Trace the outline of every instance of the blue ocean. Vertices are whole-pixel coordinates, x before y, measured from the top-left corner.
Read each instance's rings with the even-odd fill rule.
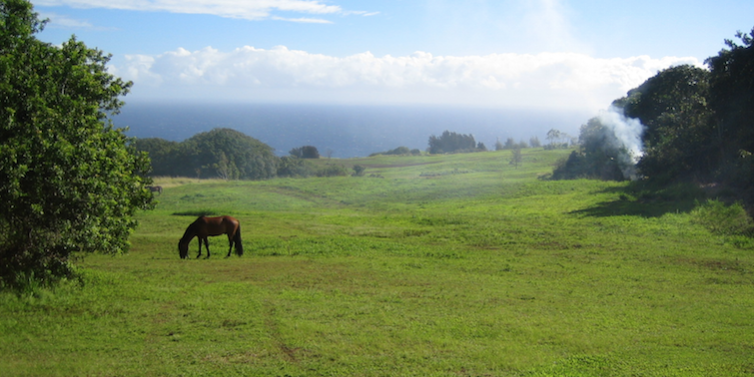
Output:
[[[432,106],[371,106],[337,105],[167,103],[137,103],[128,104],[112,119],[116,127],[129,127],[127,135],[139,138],[161,138],[173,141],[181,141],[199,133],[216,128],[230,128],[255,138],[273,147],[278,155],[287,155],[292,148],[313,144],[323,156],[329,151],[332,157],[340,158],[361,157],[403,146],[423,150],[427,149],[429,137],[433,135],[439,136],[445,131],[474,135],[475,141],[484,143],[489,149],[494,149],[496,140],[505,141],[508,137],[526,141],[535,136],[544,144],[547,132],[553,128],[578,137],[578,128],[594,115],[581,111],[463,108]]]

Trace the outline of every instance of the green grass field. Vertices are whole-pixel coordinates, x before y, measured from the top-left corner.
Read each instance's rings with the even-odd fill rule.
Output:
[[[38,289],[23,295],[0,293],[0,376],[625,376],[751,376],[754,372],[754,247],[748,238],[709,232],[693,214],[704,194],[692,188],[678,187],[663,191],[647,191],[625,183],[590,181],[549,181],[538,178],[552,171],[553,162],[570,152],[526,149],[522,167],[509,165],[510,151],[455,155],[321,160],[316,163],[366,166],[365,176],[229,182],[168,178],[157,180],[165,189],[155,210],[139,214],[140,226],[131,237],[132,251],[120,256],[89,255],[77,262],[82,277],[53,290]],[[225,258],[227,238],[211,238],[211,259],[196,259],[197,241],[191,243],[190,260],[179,260],[176,242],[199,213],[232,215],[241,221],[245,256]]]

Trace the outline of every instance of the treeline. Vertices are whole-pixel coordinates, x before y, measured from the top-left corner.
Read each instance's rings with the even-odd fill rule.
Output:
[[[337,163],[313,164],[309,160],[322,157],[316,147],[308,145],[291,149],[288,156],[277,157],[270,146],[254,138],[232,129],[220,128],[197,134],[181,143],[158,138],[144,138],[133,141],[136,151],[147,153],[151,160],[151,176],[181,176],[202,178],[245,179],[257,180],[278,177],[291,177],[364,175],[364,167],[353,167],[353,173],[342,165]],[[482,142],[477,143],[472,135],[467,135],[446,131],[438,137],[434,135],[430,136],[427,152],[431,154],[448,153],[459,153],[487,151],[486,147]],[[398,155],[415,156],[422,155],[422,151],[401,146],[394,149],[369,155]],[[509,139],[505,144],[497,143],[496,150],[525,148],[530,146],[526,142],[516,143]],[[532,147],[541,147],[538,138],[534,137],[529,140]]]
[[[200,133],[182,142],[169,141],[159,138],[144,138],[135,140],[135,149],[140,152],[146,152],[151,158],[151,176],[181,176],[202,178],[239,179],[257,180],[278,177],[341,176],[351,174],[347,168],[339,164],[315,165],[306,160],[321,158],[315,146],[304,146],[292,149],[289,156],[277,157],[270,146],[254,138],[237,131],[225,128],[219,128],[206,132]]]
[[[207,178],[242,179],[264,179],[276,176],[278,167],[278,157],[274,155],[273,150],[270,146],[240,132],[230,129],[215,129],[208,132],[200,133],[182,142],[173,142],[158,138],[136,139],[136,149],[148,153],[152,162],[152,176],[181,176]]]
[[[640,138],[644,152],[632,157],[629,144],[613,142],[621,139],[619,132],[602,118],[594,118],[581,127],[579,139],[580,147],[556,168],[553,174],[555,178],[595,177],[609,179],[626,179],[626,155],[636,161],[634,176],[661,183],[682,181],[701,183],[719,183],[744,189],[751,188],[754,181],[754,30],[749,34],[737,33],[740,44],[731,40],[725,41],[727,47],[705,61],[707,69],[686,65],[669,68],[660,72],[612,103],[613,108],[629,121],[637,119],[645,126]]]

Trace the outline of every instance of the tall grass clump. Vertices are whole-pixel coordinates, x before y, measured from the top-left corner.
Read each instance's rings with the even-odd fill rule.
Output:
[[[728,205],[718,200],[709,200],[703,203],[697,202],[697,206],[692,212],[692,217],[693,221],[707,228],[713,233],[717,235],[730,236],[751,236],[754,229],[751,219],[744,208],[740,203],[735,203]]]

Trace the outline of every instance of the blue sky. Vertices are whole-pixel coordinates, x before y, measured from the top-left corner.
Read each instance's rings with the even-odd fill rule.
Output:
[[[621,1],[587,0],[465,0],[386,0],[376,1],[338,0],[32,0],[36,11],[51,21],[38,38],[58,44],[75,34],[82,42],[114,55],[109,67],[114,74],[136,83],[126,101],[220,101],[388,104],[432,104],[461,106],[601,109],[660,70],[676,64],[702,64],[706,58],[717,53],[738,30],[749,32],[754,26],[754,0],[643,0]]]

